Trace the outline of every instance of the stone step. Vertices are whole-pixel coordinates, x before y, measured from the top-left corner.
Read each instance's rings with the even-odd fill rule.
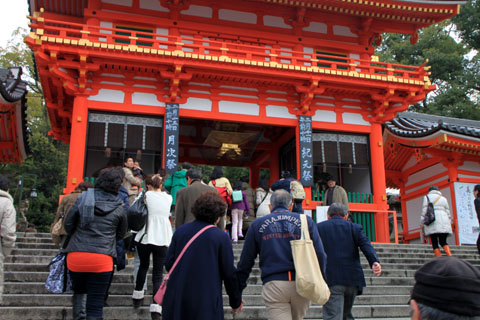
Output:
[[[380,259],[382,263],[382,269],[387,270],[392,269],[417,270],[421,266],[430,259],[421,260],[423,259],[409,259],[405,258],[399,259],[383,259],[380,255]],[[5,263],[12,264],[42,264],[46,266],[49,264],[53,256],[42,256],[20,255],[13,255],[5,258]],[[480,260],[464,259],[477,267],[480,267]],[[368,270],[370,268],[366,261],[367,260],[363,260],[362,266],[364,270]],[[133,268],[133,259],[129,259],[129,263],[126,268],[128,270]],[[258,259],[253,266],[258,269]],[[235,261],[235,265],[236,263],[239,261]]]
[[[2,312],[0,315],[0,319],[30,319],[34,320],[39,319],[71,319],[71,307],[40,306],[27,308],[17,307],[2,307]],[[356,318],[384,318],[391,319],[408,317],[410,306],[386,305],[377,305],[365,306],[361,305],[353,307],[353,313]],[[137,319],[150,319],[149,308],[145,306],[135,310],[131,307],[104,307],[104,319],[132,320]],[[236,315],[235,319],[263,320],[265,317],[265,307],[245,306],[242,312]],[[322,307],[313,305],[308,311],[305,319],[318,319],[322,317]],[[226,320],[233,319],[231,308],[225,306],[224,311]]]
[[[34,295],[28,294],[8,294],[3,296],[3,306],[24,306],[26,305],[34,307],[39,306],[69,306],[71,302],[71,294],[54,295],[52,294],[38,294]],[[406,304],[409,299],[409,295],[393,295],[389,296],[379,295],[361,295],[356,297],[355,304],[358,305],[368,305],[372,304],[377,305],[383,305]],[[109,306],[132,306],[131,293],[130,294],[120,295],[110,295],[108,299]],[[263,306],[263,299],[257,295],[248,295],[244,294],[242,298],[247,306]],[[152,295],[145,295],[144,306],[147,306],[152,300]],[[228,305],[229,301],[227,295],[223,295],[223,301],[224,305]]]
[[[48,276],[48,272],[6,272],[4,276],[6,282],[44,282]],[[391,277],[383,276],[381,277],[367,277],[365,278],[367,285],[413,285],[415,281],[411,278],[403,277]],[[133,274],[115,274],[112,281],[114,283],[128,283],[133,284]],[[261,284],[261,280],[259,274],[254,274],[249,277],[247,284]],[[152,274],[149,274],[149,282],[151,282],[150,278]]]
[[[12,251],[12,255],[21,255],[44,256],[55,256],[59,251],[59,249],[54,247],[43,248],[39,247],[28,247],[24,248],[14,248]],[[382,261],[386,259],[429,259],[434,257],[432,252],[425,253],[419,252],[420,253],[397,252],[377,252]],[[460,252],[452,252],[455,256],[461,259],[468,260],[478,260],[480,263],[480,257],[477,252],[471,252],[464,251]],[[240,257],[241,251],[234,251],[234,257],[237,261]],[[361,260],[367,261],[365,257],[361,256]],[[43,246],[46,244],[40,244]]]
[[[49,294],[46,290],[44,281],[38,282],[6,282],[4,284],[4,294],[23,294],[28,293],[33,295],[38,294]],[[390,285],[377,285],[373,286],[368,286],[363,290],[364,295],[409,295],[412,287],[412,285],[398,285],[394,286]],[[110,288],[109,293],[113,295],[128,295],[132,293],[133,287],[133,283],[114,283]],[[247,295],[261,295],[262,285],[260,284],[249,284],[245,289],[243,293]],[[151,293],[151,286],[149,282],[147,293]]]
[[[44,264],[26,263],[5,263],[4,266],[5,268],[5,272],[48,272],[48,266]],[[416,270],[388,269],[382,269],[382,277],[413,277]],[[120,274],[133,274],[133,265],[127,265],[125,269],[119,272],[114,273],[117,275]],[[366,277],[370,277],[374,275],[371,269],[366,268],[364,271]],[[261,271],[257,268],[253,268],[251,275],[259,275]],[[150,266],[149,273],[150,275],[152,271],[152,266]]]

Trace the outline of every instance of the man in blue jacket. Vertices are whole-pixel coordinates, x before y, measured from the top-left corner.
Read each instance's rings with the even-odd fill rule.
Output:
[[[248,278],[258,254],[260,255],[261,278],[263,283],[262,296],[267,309],[266,315],[269,320],[302,320],[310,305],[310,301],[302,297],[296,292],[295,279],[295,270],[291,248],[290,241],[300,239],[301,229],[301,223],[300,214],[291,212],[292,206],[292,196],[286,190],[277,190],[272,195],[270,201],[271,214],[256,219],[251,225],[248,231],[240,259],[237,268],[237,274],[241,291],[246,287]],[[308,217],[308,229],[316,251],[320,266],[324,275],[327,261],[321,238],[312,219]]]
[[[363,289],[366,285],[363,271],[360,261],[359,252],[358,248],[360,248],[366,257],[373,271],[374,275],[380,276],[381,272],[381,267],[375,251],[363,230],[361,225],[347,221],[348,217],[348,210],[345,205],[338,203],[332,203],[327,212],[328,220],[318,224],[318,231],[324,243],[325,250],[328,256],[326,281],[330,289],[331,295],[329,300],[323,307],[323,320],[339,320],[354,319],[352,313],[352,309],[356,295],[361,294]]]

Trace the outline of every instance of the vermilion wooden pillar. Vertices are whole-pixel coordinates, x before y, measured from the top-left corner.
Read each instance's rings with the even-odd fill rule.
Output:
[[[455,241],[456,245],[459,245],[458,223],[458,219],[456,209],[456,198],[455,193],[454,184],[457,180],[458,174],[458,170],[457,165],[459,164],[455,161],[444,161],[443,164],[447,167],[448,171],[449,182],[448,184],[450,192],[451,206],[450,211],[452,215],[453,219],[453,225],[454,229]]]
[[[383,147],[382,126],[378,123],[372,123],[371,127],[370,142],[371,164],[371,168],[373,188],[373,201],[377,206],[377,210],[387,210],[388,208],[386,192],[386,186],[385,169]],[[389,237],[388,214],[385,212],[379,212],[375,214],[375,220],[376,242],[389,242]]]
[[[68,168],[66,188],[64,190],[64,194],[72,192],[83,179],[85,156],[86,137],[88,118],[87,97],[77,95],[74,101],[71,124],[71,129],[69,153]]]

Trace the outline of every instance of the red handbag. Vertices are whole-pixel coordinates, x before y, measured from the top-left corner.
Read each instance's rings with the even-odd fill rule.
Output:
[[[163,277],[162,282],[159,288],[154,297],[154,300],[157,304],[162,305],[164,297],[166,291],[169,278],[173,271],[184,254],[193,241],[205,231],[210,228],[214,227],[214,225],[209,225],[203,228],[194,235],[185,246],[177,258],[169,272]]]

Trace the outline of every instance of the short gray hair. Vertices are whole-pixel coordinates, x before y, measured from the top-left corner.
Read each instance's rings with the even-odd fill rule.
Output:
[[[186,177],[194,180],[200,180],[202,177],[202,173],[199,169],[195,168],[192,168],[188,170],[186,174]]]
[[[472,316],[472,317],[469,316],[459,315],[447,312],[428,306],[422,304],[417,302],[420,312],[420,316],[422,320],[449,320],[453,319],[458,320],[480,320],[480,317],[476,316]]]
[[[332,203],[329,207],[327,211],[328,216],[338,215],[343,216],[344,216],[347,214],[348,210],[346,206],[340,203]]]
[[[279,206],[283,206],[288,208],[292,202],[292,196],[287,191],[283,190],[276,190],[272,195],[270,201],[271,204],[273,208]]]

